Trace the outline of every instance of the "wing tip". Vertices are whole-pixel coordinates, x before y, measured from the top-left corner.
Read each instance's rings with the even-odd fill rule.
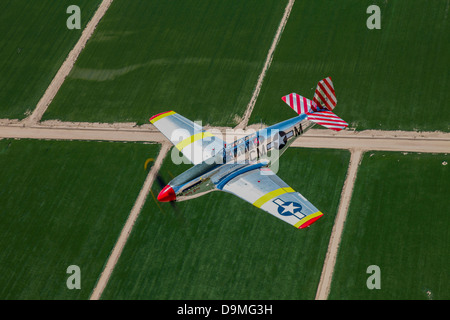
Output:
[[[302,229],[303,229],[309,226],[315,222],[324,215],[323,214],[323,213],[319,211],[315,213],[308,216],[301,220],[299,220],[303,223],[297,228]]]
[[[165,112],[159,113],[153,116],[149,119],[150,123],[152,123],[152,124],[158,120],[160,119],[160,117],[168,113],[174,113],[174,111],[172,110],[170,110]]]

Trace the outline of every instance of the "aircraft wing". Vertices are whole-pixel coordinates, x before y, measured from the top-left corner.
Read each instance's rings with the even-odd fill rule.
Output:
[[[224,178],[222,182],[218,184],[218,188],[222,190],[233,194],[280,219],[300,229],[307,227],[318,219],[324,214],[299,193],[295,191],[290,187],[270,169],[266,167],[261,167],[261,165],[250,164],[243,168],[227,177]]]
[[[202,126],[180,115],[173,111],[168,111],[151,117],[149,121],[170,140],[179,151],[193,164],[198,164],[209,158],[224,148],[224,141],[207,131],[203,130]]]

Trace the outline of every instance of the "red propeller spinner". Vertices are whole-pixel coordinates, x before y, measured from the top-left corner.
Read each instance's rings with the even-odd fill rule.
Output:
[[[170,185],[166,185],[161,191],[157,197],[158,201],[162,202],[166,202],[175,201],[176,197],[176,195],[173,189]]]

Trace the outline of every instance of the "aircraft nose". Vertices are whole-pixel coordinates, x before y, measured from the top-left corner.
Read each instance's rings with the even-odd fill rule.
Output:
[[[166,202],[173,201],[176,199],[176,195],[173,189],[169,184],[162,189],[157,198],[159,202]]]

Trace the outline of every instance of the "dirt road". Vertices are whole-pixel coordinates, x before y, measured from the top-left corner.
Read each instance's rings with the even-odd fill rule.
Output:
[[[292,8],[294,4],[295,0],[290,0],[286,6],[284,13],[277,30],[270,48],[269,49],[263,68],[258,78],[256,85],[249,103],[248,104],[242,120],[235,128],[245,128],[247,125],[252,112],[259,94],[266,74],[271,64],[275,50],[281,37],[282,33],[289,18]]]
[[[40,120],[63,83],[65,79],[72,69],[79,55],[85,46],[89,38],[90,38],[99,22],[106,12],[113,0],[103,0],[96,12],[83,31],[80,38],[63,63],[49,86],[32,113],[29,117],[23,120],[23,122],[29,124],[36,123]]]
[[[371,130],[358,132],[348,131],[343,131],[336,133],[319,129],[312,129],[292,144],[293,147],[324,148],[359,150],[371,150],[438,153],[450,153],[450,133],[432,132],[377,131]],[[120,125],[108,127],[104,125],[91,125],[87,126],[61,123],[57,126],[47,126],[43,125],[25,126],[17,124],[13,125],[0,125],[0,138],[20,138],[43,139],[72,140],[94,140],[117,141],[143,141],[159,143],[169,142],[161,133],[148,126],[138,127],[126,126],[120,127]],[[220,128],[226,141],[235,137],[239,138],[245,136],[244,132],[238,133],[233,136],[225,137],[226,128]]]
[[[352,150],[350,162],[341,196],[340,202],[332,231],[324,264],[320,280],[316,294],[316,300],[326,300],[330,290],[331,283],[339,246],[347,213],[349,207],[358,168],[361,161],[363,153],[362,150],[356,149],[358,150]]]
[[[149,193],[151,187],[167,153],[172,146],[166,143],[161,146],[162,147],[156,160],[147,177],[127,220],[115,245],[104,269],[91,295],[90,300],[99,300],[104,290],[121,254],[133,227],[135,222],[136,221]]]

